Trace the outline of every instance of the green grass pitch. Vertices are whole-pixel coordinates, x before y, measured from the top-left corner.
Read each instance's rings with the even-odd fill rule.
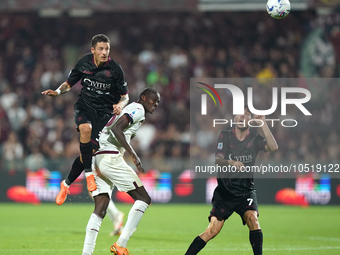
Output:
[[[0,254],[5,255],[36,255],[45,254],[62,255],[81,254],[85,235],[85,230],[88,220],[93,209],[93,204],[77,204],[67,203],[61,206],[53,204],[44,204],[37,206],[25,204],[1,203],[0,208],[1,223]],[[281,255],[295,254],[324,255],[340,254],[340,207],[334,206],[313,206],[306,208],[297,207],[260,205],[260,215],[259,219],[264,235],[264,254]],[[184,254],[193,239],[207,227],[208,223],[207,219],[211,206],[207,205],[165,204],[152,204],[146,212],[136,231],[128,243],[128,247],[133,255],[173,255]],[[224,226],[220,234],[207,245],[199,254],[205,255],[210,254],[230,254],[251,255],[252,251],[248,239],[248,228],[241,225],[241,220],[237,214],[233,214]],[[109,220],[105,217],[98,236],[94,255],[110,254],[109,248],[118,238],[109,236],[112,226]],[[131,205],[117,204],[117,207],[125,213],[127,217]]]

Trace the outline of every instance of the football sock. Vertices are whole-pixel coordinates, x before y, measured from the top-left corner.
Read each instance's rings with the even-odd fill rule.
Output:
[[[107,215],[111,222],[114,224],[115,220],[116,220],[117,216],[120,212],[117,208],[112,200],[110,200],[107,210]]]
[[[257,229],[259,230],[254,230],[249,232],[249,239],[253,250],[253,254],[256,255],[262,255],[263,236],[263,234],[261,229]]]
[[[197,236],[193,241],[186,252],[185,255],[195,255],[201,250],[205,247],[206,243],[200,236]]]
[[[84,165],[83,164],[80,160],[80,156],[78,156],[74,161],[72,165],[72,166],[71,170],[65,180],[66,184],[69,185],[70,185],[77,179],[84,169]]]
[[[92,162],[92,156],[93,152],[92,149],[92,145],[91,141],[87,143],[81,143],[80,141],[80,151],[82,156],[83,164],[85,172],[85,173],[90,172],[92,172],[91,166]]]
[[[97,236],[102,222],[102,218],[101,218],[97,215],[93,213],[92,213],[87,225],[86,229],[86,233],[83,250],[83,255],[92,255],[93,252],[95,247],[96,241]]]
[[[128,215],[127,221],[123,230],[119,238],[116,242],[118,246],[126,248],[128,240],[129,240],[132,235],[135,231],[145,211],[148,207],[148,204],[140,200],[136,200],[130,211]]]

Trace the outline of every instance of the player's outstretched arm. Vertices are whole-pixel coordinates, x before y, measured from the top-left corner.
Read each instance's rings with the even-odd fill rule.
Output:
[[[46,90],[42,92],[41,93],[41,94],[51,96],[57,96],[64,93],[68,92],[71,88],[71,85],[66,82],[62,83],[58,88],[59,89],[54,90],[48,89],[50,90]]]
[[[267,144],[265,148],[265,151],[274,151],[278,150],[278,145],[273,135],[268,126],[264,115],[255,115],[253,120],[258,124],[262,124],[263,121],[262,130],[264,133],[264,134]],[[260,120],[262,121],[259,121]]]
[[[130,144],[126,141],[124,133],[123,134],[124,129],[128,127],[129,123],[129,121],[127,117],[125,116],[120,117],[117,122],[113,125],[112,130],[115,136],[118,141],[132,157],[132,159],[137,168],[140,172],[144,172],[141,161],[136,153]]]
[[[128,94],[124,94],[126,95],[121,95],[121,98],[118,104],[113,105],[113,114],[118,115],[120,114],[123,108],[127,105],[129,101],[129,97]]]

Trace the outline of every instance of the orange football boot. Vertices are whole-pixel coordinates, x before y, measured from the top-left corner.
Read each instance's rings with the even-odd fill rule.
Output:
[[[132,255],[127,248],[122,247],[118,246],[116,243],[112,245],[110,249],[110,252],[115,254],[116,255]]]
[[[95,182],[95,179],[93,174],[90,175],[86,177],[88,191],[91,192],[97,189],[97,186]]]
[[[63,180],[60,185],[60,190],[57,196],[56,197],[55,201],[57,205],[62,205],[65,201],[67,197],[68,194],[70,194],[69,189],[69,188],[64,185],[64,180]]]

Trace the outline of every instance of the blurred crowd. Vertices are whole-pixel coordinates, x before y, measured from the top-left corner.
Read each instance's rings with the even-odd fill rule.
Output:
[[[126,76],[130,93],[130,101],[135,101],[144,87],[153,87],[161,93],[161,103],[155,114],[149,116],[132,143],[142,158],[145,165],[164,171],[173,171],[176,162],[178,167],[186,167],[190,154],[190,78],[222,77],[245,78],[295,78],[307,76],[301,59],[300,52],[307,35],[314,29],[311,25],[316,18],[314,12],[294,12],[282,22],[271,18],[263,12],[246,12],[190,13],[186,12],[154,13],[100,13],[87,18],[73,18],[66,16],[59,18],[42,18],[35,14],[10,14],[2,13],[0,17],[0,140],[1,170],[36,170],[44,166],[51,170],[68,171],[74,158],[79,154],[79,135],[75,128],[73,117],[73,107],[81,88],[80,84],[75,85],[68,93],[53,98],[41,95],[41,91],[51,88],[55,89],[66,79],[69,72],[81,56],[90,52],[90,42],[93,35],[100,33],[107,34],[111,40],[111,57],[123,66]],[[336,108],[330,104],[330,110],[320,110],[319,115],[328,114],[325,120],[332,121],[328,132],[320,136],[320,130],[315,129],[309,132],[289,132],[278,127],[274,129],[274,135],[279,142],[280,152],[276,154],[277,160],[299,158],[306,160],[322,154],[325,159],[339,158],[339,136],[336,131],[339,124],[335,117],[338,113]],[[326,58],[315,55],[313,76],[323,78],[338,77],[339,55],[339,47],[332,47],[332,42],[339,42],[340,30],[332,30],[329,34],[328,52],[332,54]],[[214,150],[217,135],[211,135],[208,128],[201,132],[200,141],[194,140],[197,150]],[[334,90],[331,99],[336,101],[340,93]],[[327,141],[334,147],[329,148]]]
[[[279,146],[279,150],[274,153],[259,154],[258,163],[272,162],[286,165],[292,163],[324,164],[337,162],[340,156],[339,133],[340,121],[338,117],[340,113],[340,103],[338,99],[340,95],[340,80],[335,78],[301,78],[295,79],[287,78],[273,79],[224,79],[224,84],[234,84],[243,91],[245,103],[250,93],[246,90],[250,85],[252,89],[252,104],[256,110],[267,110],[277,106],[276,111],[266,117],[266,122],[270,128]],[[213,100],[207,100],[207,114],[202,116],[200,107],[201,101],[197,95],[192,101],[190,105],[198,110],[191,112],[192,116],[191,126],[192,136],[191,150],[192,156],[197,160],[203,159],[213,163],[216,146],[216,139],[222,130],[231,129],[231,123],[234,119],[233,110],[233,97],[229,90],[217,89],[223,105],[215,106]],[[282,108],[281,89],[289,87],[308,89],[312,98],[301,106],[312,115],[307,115],[299,108],[292,104],[287,104],[285,116]],[[218,79],[199,79],[207,84],[221,84]],[[251,127],[251,131],[264,136],[260,127]],[[287,98],[305,98],[304,94],[292,96],[287,93]],[[277,88],[277,95],[274,98],[273,87]],[[250,122],[249,126],[257,126]],[[215,119],[215,128],[213,125]]]

